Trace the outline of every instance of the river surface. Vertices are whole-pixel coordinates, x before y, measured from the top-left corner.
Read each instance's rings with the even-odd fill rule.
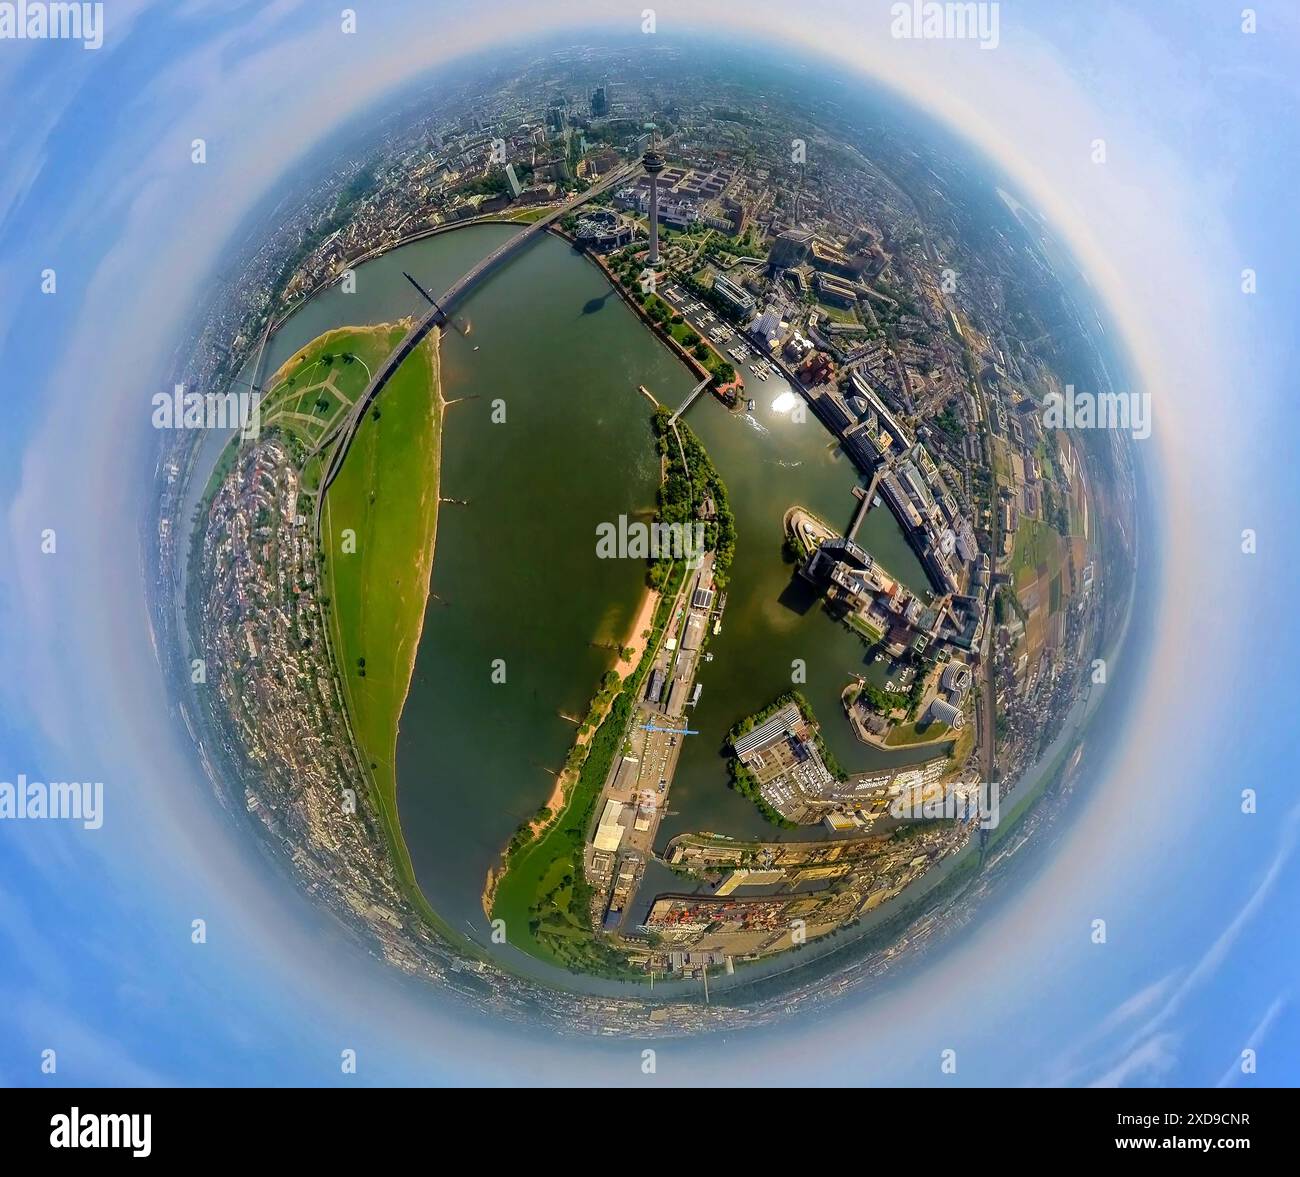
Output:
[[[398,743],[397,774],[401,823],[420,884],[436,909],[456,927],[484,941],[487,931],[479,899],[486,874],[518,825],[547,801],[576,731],[568,716],[580,716],[633,622],[645,569],[640,560],[596,558],[596,528],[599,523],[650,517],[659,477],[641,384],[666,404],[678,404],[694,384],[692,376],[624,305],[597,268],[556,237],[545,235],[480,285],[455,311],[460,329],[444,332],[441,353],[445,417],[441,493],[441,505],[429,603]],[[749,802],[729,790],[721,745],[732,724],[795,685],[810,698],[831,748],[848,771],[917,762],[934,753],[919,748],[884,753],[857,742],[843,717],[838,696],[852,674],[869,671],[860,639],[825,614],[782,559],[782,517],[797,502],[840,528],[851,518],[858,475],[811,413],[801,422],[789,410],[788,385],[777,376],[749,382],[755,410],[733,415],[708,396],[697,401],[685,419],[702,439],[728,488],[739,536],[722,632],[712,637],[695,710],[660,838],[701,828],[735,836],[779,836]],[[422,308],[403,270],[434,292],[445,288],[517,228],[484,224],[446,233],[400,248],[357,269],[357,292],[324,291],[286,321],[268,345],[263,377],[326,329],[396,320]],[[926,576],[888,509],[870,511],[857,538],[887,569],[917,590],[927,588]]]
[[[774,377],[764,382],[750,380],[753,413],[730,414],[714,401],[701,402],[688,416],[688,424],[699,435],[725,482],[737,523],[737,545],[721,632],[709,638],[713,661],[703,664],[697,680],[704,689],[688,725],[700,734],[687,737],[670,796],[670,814],[660,827],[660,847],[677,832],[707,830],[737,836],[806,840],[823,836],[820,826],[785,832],[765,821],[751,802],[726,787],[725,736],[737,720],[764,707],[785,690],[797,689],[805,694],[822,724],[825,740],[845,770],[852,772],[911,763],[933,757],[934,749],[878,750],[858,742],[844,717],[839,695],[854,674],[871,672],[862,640],[824,612],[816,595],[782,558],[783,518],[790,505],[801,504],[832,526],[846,528],[858,501],[851,494],[859,474],[810,411],[802,419],[772,407],[790,401],[788,385]],[[928,584],[924,572],[887,507],[869,510],[857,540],[904,582],[924,591]]]

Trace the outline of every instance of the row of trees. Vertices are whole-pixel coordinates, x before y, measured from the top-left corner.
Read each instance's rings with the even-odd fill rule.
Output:
[[[657,522],[686,526],[696,521],[706,501],[712,501],[713,515],[704,520],[704,547],[715,554],[714,578],[719,587],[725,586],[735,551],[736,529],[725,486],[699,440],[683,422],[677,422],[676,437],[669,425],[671,412],[662,405],[654,414],[653,423],[659,455],[664,459],[666,474],[659,492]],[[651,567],[651,585],[656,584],[656,568]],[[665,573],[661,568],[657,574],[660,580]]]

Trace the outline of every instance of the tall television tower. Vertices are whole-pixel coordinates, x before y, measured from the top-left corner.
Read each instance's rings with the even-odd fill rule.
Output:
[[[655,266],[659,262],[658,239],[658,174],[664,170],[665,164],[663,159],[656,150],[652,142],[650,149],[645,153],[642,162],[650,181],[649,212],[649,251],[647,261],[647,266]]]

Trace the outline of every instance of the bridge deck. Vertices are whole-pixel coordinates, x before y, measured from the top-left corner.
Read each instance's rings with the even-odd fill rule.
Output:
[[[670,424],[674,424],[687,410],[702,393],[712,380],[713,376],[708,376],[698,384],[687,396],[683,402],[670,418]]]
[[[393,352],[375,372],[371,381],[335,433],[339,439],[317,493],[316,502],[316,521],[318,526],[326,490],[338,474],[356,431],[373,401],[402,363],[435,325],[445,323],[455,303],[494,268],[552,224],[582,204],[628,178],[638,167],[639,163],[631,163],[616,171],[517,233],[481,260],[446,291],[436,306],[431,306],[413,325]]]
[[[854,493],[860,500],[845,535],[847,539],[854,540],[862,522],[870,509],[872,501],[876,494],[882,472],[878,469],[873,475],[870,486],[864,491],[859,487],[854,487]]]

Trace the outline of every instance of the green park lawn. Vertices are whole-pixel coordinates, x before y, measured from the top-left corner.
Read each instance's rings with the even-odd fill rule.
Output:
[[[391,325],[376,327],[347,327],[328,332],[305,346],[284,363],[267,384],[261,404],[262,427],[277,426],[299,438],[310,450],[318,445],[341,414],[365,391],[372,373],[400,339],[405,329]]]
[[[949,735],[949,729],[947,725],[935,720],[927,722],[922,727],[916,723],[907,723],[895,725],[886,738],[885,743],[889,746],[907,746],[939,740]]]
[[[437,336],[432,333],[405,361],[379,395],[360,426],[341,469],[327,491],[321,521],[325,593],[330,600],[330,616],[335,652],[356,738],[370,763],[391,830],[397,831],[395,763],[397,734],[422,627],[432,564],[438,505],[441,404],[438,383]],[[400,341],[404,328],[385,327],[381,347],[384,355]]]

